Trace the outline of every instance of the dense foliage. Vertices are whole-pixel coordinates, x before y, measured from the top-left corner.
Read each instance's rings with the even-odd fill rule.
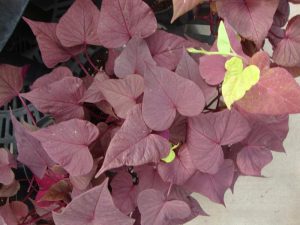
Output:
[[[272,161],[272,151],[284,152],[283,142],[288,132],[288,114],[300,113],[300,88],[291,74],[300,69],[300,16],[296,16],[289,21],[289,0],[218,0],[214,1],[192,0],[173,0],[173,21],[199,4],[210,4],[212,15],[219,16],[221,21],[215,43],[211,46],[158,29],[156,18],[149,6],[143,0],[103,0],[100,11],[90,0],[76,0],[57,24],[40,22],[24,18],[36,36],[44,63],[53,71],[35,80],[28,92],[22,92],[24,71],[20,68],[8,65],[0,65],[0,106],[17,96],[28,110],[25,99],[29,101],[42,113],[51,115],[55,122],[48,127],[38,128],[34,117],[28,112],[34,125],[19,122],[11,111],[11,117],[18,150],[17,158],[4,149],[0,149],[0,225],[54,224],[59,225],[168,225],[183,224],[198,216],[207,216],[191,193],[197,192],[217,203],[224,204],[224,194],[227,189],[232,188],[239,176],[261,176],[262,169]],[[33,174],[27,197],[18,201],[9,201],[18,191],[20,184],[13,171],[19,162],[29,168]],[[104,68],[97,68],[89,57],[88,46],[102,46],[108,49],[109,57]],[[75,58],[86,76],[79,78],[62,63]],[[80,54],[86,56],[95,71],[87,71],[77,58]],[[262,50],[266,39],[270,40],[274,51],[271,57]],[[32,205],[24,204],[30,198]],[[300,3],[296,0],[290,2]]]

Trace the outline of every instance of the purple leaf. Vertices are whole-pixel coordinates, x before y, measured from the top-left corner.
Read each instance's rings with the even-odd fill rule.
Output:
[[[44,113],[48,113],[53,116],[57,122],[74,118],[84,118],[84,112],[82,104],[80,102],[85,92],[85,88],[81,79],[73,77],[66,77],[60,80],[49,84],[49,85],[38,88],[26,93],[20,95],[33,103],[36,108],[40,111]]]
[[[117,59],[121,52],[120,50],[112,48],[108,50],[108,58],[105,65],[105,71],[108,75],[112,75],[114,74],[115,60]]]
[[[141,0],[133,0],[129,1],[125,0],[103,0],[102,2],[100,16],[100,22],[98,28],[98,34],[101,38],[101,41],[104,46],[108,48],[115,48],[120,47],[128,42],[132,37],[145,38],[149,36],[154,33],[157,28],[157,22],[155,17],[152,11],[148,5]]]
[[[228,0],[216,1],[219,16],[227,20],[229,24],[231,24],[235,30],[245,38],[251,40],[255,42],[257,46],[261,46],[262,42],[266,37],[271,26],[273,22],[273,17],[279,3],[279,0],[263,0],[259,1],[247,0],[234,0],[236,1]]]
[[[246,175],[257,176],[261,176],[261,172],[262,168],[272,161],[273,157],[271,151],[267,150],[260,146],[255,146],[254,144],[256,143],[251,143],[251,146],[250,144],[242,148],[242,150],[238,153],[237,158],[237,163],[238,167],[242,173]]]
[[[109,79],[107,75],[105,73],[101,72],[100,72],[98,73],[97,73],[93,80],[93,81],[86,91],[85,91],[83,96],[81,100],[79,101],[82,102],[97,103],[105,99],[100,89],[100,87],[105,80]]]
[[[16,139],[16,142],[18,150],[18,155],[17,160],[27,166],[36,177],[42,178],[44,175],[47,169],[54,165],[54,163],[48,155],[38,139],[31,135],[31,133],[24,128],[11,113],[10,115],[14,130],[14,135]]]
[[[201,75],[206,82],[210,85],[216,85],[222,82],[224,78],[226,72],[225,68],[225,64],[227,60],[227,58],[223,56],[217,55],[205,55],[199,58],[199,70]],[[235,31],[227,21],[225,21],[225,27],[232,47],[235,52],[248,60],[248,56],[245,55],[243,51],[242,46]],[[216,40],[210,50],[211,51],[216,51],[218,50],[217,46],[217,42]]]
[[[38,88],[41,88],[46,86],[53,82],[61,80],[66,77],[71,77],[73,76],[72,72],[69,68],[65,67],[58,67],[49,73],[44,75],[36,80],[31,86],[31,90]]]
[[[8,185],[12,184],[15,178],[15,176],[11,168],[16,168],[17,165],[12,154],[7,150],[3,149],[5,148],[0,148],[0,183],[4,185]]]
[[[4,64],[0,65],[0,107],[7,103],[13,98],[18,95],[23,86],[23,78],[21,74],[21,72],[22,68]]]
[[[179,219],[185,219],[191,215],[191,210],[189,206],[186,202],[179,200],[167,200],[164,194],[159,191],[153,189],[149,189],[142,192],[139,196],[137,201],[139,210],[141,214],[141,223],[144,225],[169,225],[172,220]]]
[[[185,116],[195,116],[200,114],[204,108],[205,100],[201,89],[192,81],[182,77],[164,68],[149,65],[145,73],[144,78],[145,86],[143,102],[143,116],[147,125],[153,130],[162,131],[168,129],[172,124],[176,115],[176,111]],[[185,100],[189,99],[189,101]]]
[[[56,31],[57,23],[51,23],[37,22],[24,18],[25,22],[29,25],[32,31],[36,37],[42,57],[43,61],[47,67],[52,68],[59,63],[68,61],[70,58],[76,55],[81,52],[82,48],[81,46],[77,46],[72,48],[66,48],[62,46],[56,35]]]
[[[62,45],[66,47],[70,47],[89,44],[92,45],[101,45],[96,31],[98,26],[99,21],[100,13],[98,9],[91,0],[76,0],[67,11],[60,19],[59,23],[57,24],[56,33],[58,38],[62,44]]]
[[[209,102],[211,99],[216,93],[216,88],[208,85],[203,79],[200,74],[198,65],[191,56],[187,53],[185,49],[183,49],[183,54],[181,59],[178,64],[175,72],[179,75],[185,78],[189,79],[193,81],[199,86],[203,93],[205,98],[206,102]]]
[[[237,102],[237,105],[246,111],[250,113],[265,114],[272,115],[276,115],[296,113],[300,113],[300,88],[292,76],[286,70],[282,68],[276,67],[262,72],[259,82],[255,86],[250,89],[242,99]]]
[[[93,141],[95,141],[99,134],[99,131],[97,127],[91,123],[87,121],[77,119],[73,119],[45,128],[41,129],[32,133],[42,144],[42,145],[50,157],[56,162],[60,165],[72,176],[79,176],[88,174],[92,170],[93,164],[93,159],[88,147]]]
[[[137,100],[139,96],[143,93],[144,89],[144,80],[141,76],[137,75],[129,75],[122,79],[109,79],[103,82],[99,87],[99,88],[107,102],[109,102],[114,109],[114,111],[118,117],[125,119],[129,111],[137,104]]]
[[[127,115],[126,119],[119,131],[113,137],[107,150],[106,156],[104,160],[103,165],[101,169],[96,176],[100,175],[102,173],[107,170],[125,165],[132,166],[136,166],[151,162],[159,162],[161,158],[163,158],[167,156],[169,152],[169,142],[164,138],[160,136],[155,134],[151,134],[151,129],[148,128],[143,119],[141,105],[135,105],[132,109]]]
[[[152,35],[146,39],[146,41],[150,50],[151,54],[153,58],[156,62],[158,66],[164,67],[170,70],[174,70],[178,64],[181,58],[182,54],[182,48],[189,47],[190,47],[191,43],[185,39],[179,36],[166,32],[162,30],[158,30]]]
[[[196,168],[202,172],[213,174],[217,173],[223,164],[224,160],[224,157],[221,145],[231,145],[244,139],[250,131],[249,125],[246,119],[236,110],[223,110],[222,112],[202,114],[197,117],[189,118],[188,123],[188,137],[187,143],[190,154]]]
[[[152,64],[156,64],[153,59],[150,52],[146,42],[142,39],[138,38],[132,38],[128,43],[126,47],[119,56],[116,60],[115,63],[114,71],[116,75],[120,78],[124,78],[127,75],[132,74],[136,74],[143,75],[144,73],[145,67],[145,63]]]
[[[196,192],[201,194],[207,197],[212,201],[216,202],[217,203],[224,204],[224,194],[227,189],[231,186],[233,180],[234,170],[234,166],[232,160],[225,160],[223,164],[221,165],[220,169],[217,173],[213,175],[204,173],[202,173],[199,171],[194,174],[186,183],[184,186],[186,189],[192,192]]]
[[[115,206],[109,191],[107,187],[108,183],[108,179],[101,185],[93,188],[74,198],[71,203],[69,203],[62,213],[53,212],[53,218],[56,225],[70,225],[68,224],[76,225],[99,224],[104,225],[108,224],[119,225],[133,225],[134,221],[120,212]]]
[[[183,0],[185,1],[179,0],[173,0],[173,16],[171,22],[172,23],[179,17],[189,11],[196,7],[199,4],[204,2],[206,0]]]
[[[289,22],[286,29],[284,37],[276,46],[273,53],[273,58],[274,60],[278,65],[292,67],[292,66],[296,66],[300,64],[300,50],[299,52],[300,46],[300,15],[293,17]]]
[[[195,173],[196,169],[191,158],[188,150],[186,145],[183,145],[178,152],[175,159],[171,163],[167,163],[161,162],[158,165],[158,170],[159,174],[164,181],[170,183],[181,185],[183,184]]]

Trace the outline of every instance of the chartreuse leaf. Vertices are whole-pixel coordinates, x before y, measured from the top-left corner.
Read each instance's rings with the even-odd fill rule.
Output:
[[[231,105],[236,101],[242,98],[249,89],[253,86],[259,81],[260,74],[260,70],[256,65],[251,65],[243,69],[243,60],[237,57],[233,57],[225,63],[226,72],[222,87],[222,92],[225,103],[228,109],[231,109]]]
[[[217,43],[218,51],[223,54],[230,54],[232,49],[228,35],[223,21],[221,21],[218,30],[218,34]]]
[[[179,143],[176,145],[171,144],[171,146],[170,150],[169,155],[164,158],[160,159],[166,163],[170,163],[175,159],[176,155],[174,149],[175,151],[176,147],[177,149],[180,144]]]

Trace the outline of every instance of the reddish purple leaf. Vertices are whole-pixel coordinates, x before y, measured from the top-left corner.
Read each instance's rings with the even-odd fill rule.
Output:
[[[147,4],[141,0],[133,0],[129,1],[125,0],[103,0],[102,2],[100,16],[100,22],[98,28],[98,35],[100,35],[102,44],[108,48],[115,48],[120,47],[125,44],[133,37],[144,38],[149,36],[154,33],[157,28],[157,22],[153,12]]]
[[[0,224],[3,225],[16,225],[20,224],[27,215],[29,212],[27,205],[25,203],[18,201],[14,201],[9,203],[8,202],[4,205],[0,207]],[[1,217],[2,219],[3,224],[1,224]]]
[[[142,39],[138,38],[132,38],[128,43],[126,47],[122,52],[118,58],[116,59],[115,64],[114,70],[116,75],[120,78],[124,78],[127,75],[132,74],[136,74],[143,75],[144,73],[145,67],[145,63],[152,64],[156,64],[153,59],[150,52],[146,42]]]
[[[83,97],[85,90],[85,88],[81,79],[73,77],[66,77],[60,80],[49,84],[49,85],[38,88],[26,93],[21,94],[21,96],[32,102],[35,107],[40,111],[44,113],[48,113],[54,117],[57,122],[66,120],[74,118],[84,118],[84,110],[82,105],[80,101]]]
[[[96,176],[100,175],[102,173],[107,170],[125,165],[132,166],[136,166],[151,162],[159,162],[161,158],[163,158],[167,156],[169,152],[169,142],[164,138],[160,136],[155,134],[151,134],[151,129],[147,127],[143,119],[141,105],[135,105],[132,109],[127,115],[126,119],[119,131],[113,137],[107,150],[106,156],[104,160],[103,165],[101,169]]]
[[[227,189],[231,186],[233,180],[234,170],[234,166],[232,160],[225,160],[223,164],[221,166],[219,171],[215,174],[214,175],[202,173],[199,171],[194,174],[187,182],[184,186],[186,189],[192,192],[196,192],[201,194],[207,197],[211,200],[217,203],[224,204],[224,194]]]
[[[108,79],[108,77],[105,73],[101,72],[97,73],[93,80],[93,81],[86,91],[85,91],[83,96],[81,100],[79,101],[82,102],[96,103],[100,102],[105,99],[100,88],[100,87],[104,81]]]
[[[11,120],[13,124],[14,131],[14,135],[16,139],[16,142],[18,150],[18,155],[17,160],[27,166],[36,177],[42,178],[44,175],[48,167],[54,166],[54,162],[50,158],[41,144],[39,140],[38,140],[18,122],[11,112]]]
[[[190,42],[183,38],[179,36],[166,32],[162,30],[158,30],[152,35],[146,39],[146,41],[150,50],[151,54],[153,58],[156,62],[158,66],[161,66],[166,68],[170,70],[174,70],[178,64],[181,58],[182,54],[182,48],[191,47],[191,42]]]
[[[293,17],[289,22],[286,29],[284,37],[276,46],[276,47],[273,53],[273,58],[276,63],[283,66],[287,66],[289,67],[296,66],[300,64],[300,15]]]
[[[258,45],[256,46],[261,46],[262,42],[266,37],[271,26],[273,22],[273,17],[279,3],[279,0],[263,0],[259,1],[247,0],[234,0],[236,1],[228,0],[223,0],[221,1],[216,1],[218,13],[219,16],[227,20],[233,27],[237,32],[247,39],[254,41]]]
[[[237,102],[237,105],[246,111],[250,113],[265,114],[272,115],[276,115],[296,113],[300,113],[300,88],[294,79],[285,69],[277,67],[266,70],[262,72],[259,82],[255,86],[250,89],[242,99]]]
[[[111,79],[107,80],[100,85],[99,88],[107,102],[109,102],[114,109],[114,111],[118,117],[125,119],[129,111],[137,104],[137,100],[139,96],[143,93],[144,89],[144,80],[141,76],[137,75],[128,75],[123,79]]]
[[[250,58],[249,63],[251,65],[256,65],[260,70],[262,73],[264,70],[268,70],[270,67],[271,61],[269,56],[268,53],[264,52],[265,51],[261,51],[256,53]]]
[[[200,114],[204,108],[205,100],[201,89],[192,81],[182,77],[173,72],[161,67],[149,65],[146,71],[144,78],[145,86],[143,102],[143,116],[147,125],[153,130],[162,131],[168,129],[172,124],[176,115],[176,111],[185,116],[195,116]]]
[[[179,17],[189,11],[196,7],[199,4],[204,2],[206,0],[183,0],[185,1],[179,0],[173,0],[173,16],[171,22],[172,23]]]
[[[217,55],[205,55],[199,58],[199,70],[201,75],[204,79],[209,85],[216,85],[222,82],[224,78],[226,72],[225,68],[225,64],[227,60],[227,58],[223,56]],[[225,27],[232,47],[234,51],[238,54],[242,56],[246,59],[249,57],[245,55],[243,51],[242,46],[238,37],[236,33],[230,25],[225,20]],[[218,50],[217,46],[217,42],[216,40],[210,50],[211,51],[216,51]]]
[[[115,175],[111,183],[112,191],[112,196],[115,204],[120,211],[127,215],[132,212],[133,212],[137,205],[136,200],[137,202],[138,190],[138,185],[137,185],[133,183],[133,179],[129,172],[125,171],[121,170],[123,171],[118,172],[116,176]]]
[[[61,166],[72,176],[79,176],[88,174],[92,170],[93,164],[93,159],[88,147],[93,141],[95,141],[99,134],[99,131],[97,127],[91,123],[87,121],[77,119],[73,119],[45,128],[41,129],[37,131],[33,132],[34,137],[41,141],[42,145],[50,157]]]
[[[5,148],[0,148],[0,183],[4,185],[8,185],[12,184],[15,178],[15,176],[11,168],[16,168],[17,165],[12,154],[7,150],[3,149]]]
[[[69,68],[65,67],[58,67],[53,70],[53,71],[49,73],[44,75],[36,80],[31,86],[31,90],[38,88],[44,87],[56,81],[62,80],[63,78],[67,77],[71,77],[73,76],[72,72]]]
[[[272,155],[271,151],[264,149],[260,146],[255,146],[254,144],[256,143],[251,143],[251,145],[248,145],[242,148],[242,150],[238,153],[237,158],[237,164],[239,169],[243,174],[251,176],[261,176],[261,171],[263,167],[264,167],[271,162],[273,158]]]
[[[188,123],[188,134],[187,138],[188,150],[196,168],[202,172],[213,174],[217,173],[223,164],[224,160],[224,157],[221,145],[230,145],[243,140],[248,135],[250,128],[246,119],[236,110],[223,110],[222,112],[202,114],[196,117],[189,118]]]
[[[175,159],[170,163],[166,163],[162,162],[158,164],[158,171],[160,175],[165,182],[181,185],[183,184],[195,173],[196,169],[193,163],[193,162],[186,145],[183,145],[178,152]]]
[[[115,206],[109,191],[107,187],[108,183],[108,179],[101,185],[93,188],[74,198],[61,213],[53,213],[53,218],[56,225],[86,225],[99,224],[104,225],[108,224],[115,225],[133,225],[134,221],[120,212]]]
[[[203,79],[200,74],[198,65],[191,56],[187,53],[185,49],[183,49],[183,54],[181,59],[178,64],[175,72],[179,75],[185,78],[189,79],[193,81],[199,86],[203,93],[206,101],[208,103],[215,94],[216,96],[216,88],[208,85]]]
[[[99,23],[100,13],[98,9],[91,0],[76,0],[71,6],[65,14],[61,17],[59,22],[57,25],[56,33],[58,38],[64,47],[71,47],[80,45],[84,45],[88,44],[93,45],[100,45],[99,37],[96,31]]]
[[[141,223],[144,225],[169,225],[172,220],[181,219],[185,219],[191,215],[191,209],[187,203],[183,201],[179,200],[167,200],[164,194],[157,190],[152,189],[148,189],[140,193],[137,201],[139,210],[141,214]]]
[[[22,67],[17,67],[5,64],[1,64],[0,67],[0,107],[7,103],[13,98],[18,95],[23,86],[23,78],[21,74]]]
[[[276,12],[274,16],[273,23],[273,24],[277,26],[282,27],[286,24],[289,18],[290,12],[290,6],[288,0],[279,0],[279,4]]]
[[[268,36],[268,38],[270,42],[273,46],[273,48],[277,46],[280,41],[285,37],[285,30],[282,28],[276,25],[273,25],[269,31]]]
[[[29,25],[32,31],[36,37],[42,57],[43,61],[47,67],[52,68],[59,63],[68,61],[70,58],[76,55],[81,52],[82,48],[78,46],[71,48],[66,48],[62,46],[56,35],[56,31],[57,23],[51,23],[37,22],[24,18],[25,22]]]

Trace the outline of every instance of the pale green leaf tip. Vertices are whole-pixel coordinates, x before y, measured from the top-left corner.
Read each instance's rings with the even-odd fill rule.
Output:
[[[176,155],[173,149],[171,149],[169,155],[167,157],[160,159],[166,163],[170,163],[173,162],[176,156]]]
[[[194,48],[187,48],[187,51],[191,53],[199,53],[200,51]]]

